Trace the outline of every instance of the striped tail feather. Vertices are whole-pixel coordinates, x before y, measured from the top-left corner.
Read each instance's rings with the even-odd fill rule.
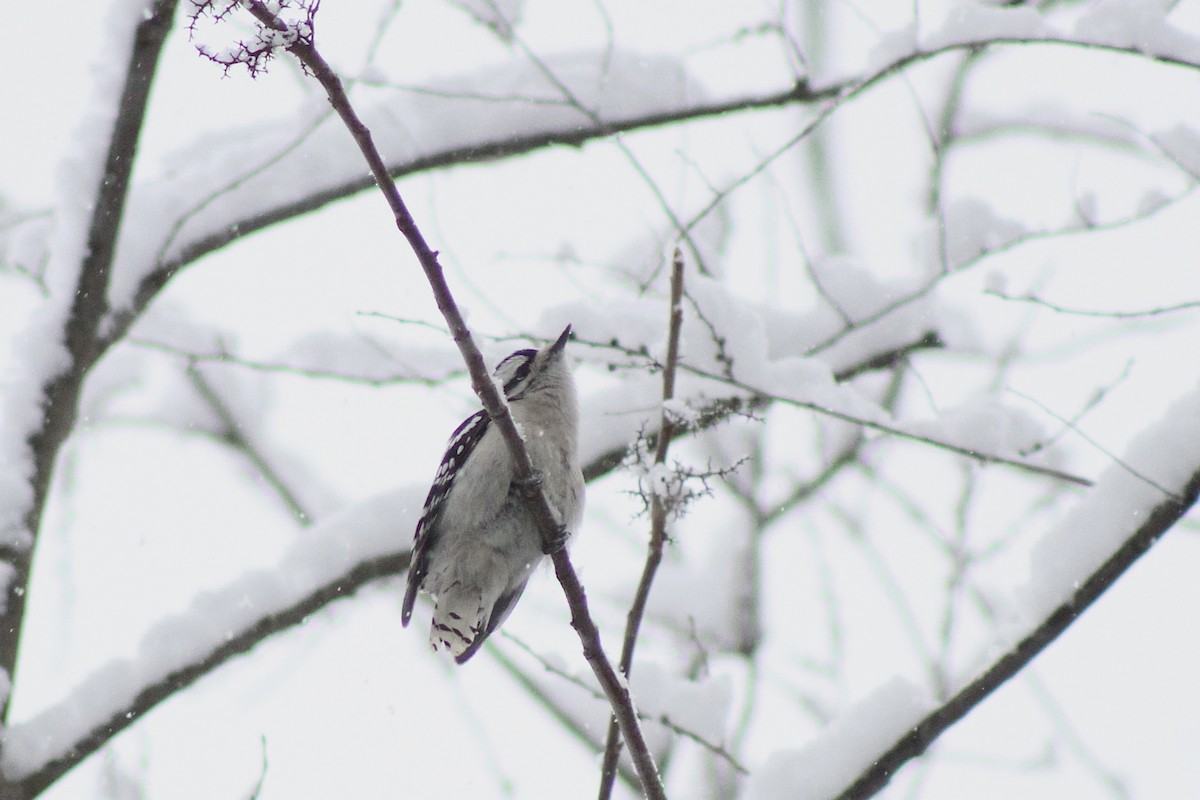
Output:
[[[435,650],[444,649],[457,659],[470,648],[484,632],[487,623],[481,593],[477,590],[466,589],[460,585],[456,585],[438,597],[431,628],[430,642]]]

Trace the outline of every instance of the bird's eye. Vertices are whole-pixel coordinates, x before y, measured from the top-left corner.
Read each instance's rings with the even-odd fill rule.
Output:
[[[531,373],[537,351],[530,349],[515,352],[500,362],[495,371],[495,376],[502,383],[506,397],[512,399],[523,391]]]

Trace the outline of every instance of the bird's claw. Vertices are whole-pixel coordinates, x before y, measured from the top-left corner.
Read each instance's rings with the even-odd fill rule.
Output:
[[[544,474],[538,470],[534,470],[528,478],[513,478],[511,484],[526,499],[532,499],[536,491],[541,487],[544,482]]]
[[[543,553],[546,555],[552,555],[563,549],[569,536],[566,525],[559,525],[551,539],[543,543]]]

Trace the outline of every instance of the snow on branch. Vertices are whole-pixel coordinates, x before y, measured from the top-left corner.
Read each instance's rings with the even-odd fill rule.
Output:
[[[1199,47],[1185,47],[1190,38],[1164,21],[1143,20],[1147,41],[1132,42],[1104,33],[1097,25],[1070,32],[1012,20],[1035,12],[1028,9],[993,10],[993,15],[956,18],[918,44],[911,35],[899,37],[903,45],[860,74],[799,82],[790,87],[733,97],[711,98],[674,60],[621,50],[562,54],[536,65],[524,63],[494,67],[412,88],[394,88],[363,110],[363,117],[387,159],[387,172],[396,177],[441,167],[526,153],[555,144],[579,144],[621,132],[711,118],[737,111],[828,101],[815,124],[819,124],[843,104],[917,64],[951,52],[1024,44],[1102,49],[1193,68],[1200,67]],[[105,330],[108,341],[117,340],[167,281],[188,263],[243,236],[373,186],[373,182],[340,144],[342,132],[330,123],[327,106],[314,104],[301,109],[297,117],[241,131],[225,145],[214,145],[212,137],[178,154],[171,177],[152,185],[135,186],[129,203],[141,223],[138,237],[122,237],[110,293],[111,317]],[[291,157],[302,158],[313,169],[288,170]],[[1106,3],[1090,17],[1104,19]],[[569,89],[570,102],[563,99],[562,85]]]
[[[520,153],[558,143],[578,143],[679,111],[703,99],[703,93],[672,59],[617,50],[603,58],[592,52],[568,53],[550,60],[551,67],[598,122],[569,104],[545,101],[558,96],[541,73],[523,64],[482,70],[435,82],[420,94],[394,88],[363,108],[362,117],[381,152],[387,154],[387,172],[396,177],[438,167]],[[344,147],[344,134],[323,104],[301,108],[297,118],[258,126],[220,144],[209,137],[171,159],[179,166],[168,179],[136,188],[130,203],[141,224],[137,236],[123,237],[109,302],[118,314],[114,334],[127,327],[130,314],[145,305],[173,273],[193,260],[241,236],[370,187],[375,183],[363,173],[359,154]],[[297,159],[313,168],[291,170]]]
[[[1199,43],[1171,27],[1162,9],[1124,0],[1103,0],[1085,12],[1073,31],[1056,31],[1029,17],[1033,9],[992,9],[993,14],[957,18],[918,45],[914,36],[870,71],[814,89],[806,84],[759,96],[706,101],[673,65],[616,52],[606,86],[571,90],[601,112],[601,123],[581,119],[577,109],[539,97],[529,68],[462,77],[442,95],[400,93],[408,110],[394,115],[422,122],[415,128],[389,130],[382,112],[372,129],[389,143],[388,173],[399,175],[472,159],[493,158],[562,142],[578,143],[619,131],[702,118],[729,111],[838,97],[841,103],[913,65],[947,52],[1026,43],[1105,49],[1196,69]],[[203,159],[184,157],[191,165],[163,184],[134,187],[128,208],[139,217],[139,231],[119,237],[108,296],[117,311],[90,347],[95,354],[119,338],[170,276],[194,259],[245,234],[370,186],[356,157],[327,144],[342,133],[325,124],[324,112],[303,111],[309,133],[297,142],[292,122],[262,128]],[[227,630],[208,630],[199,613],[163,621],[132,666],[133,677],[122,677],[122,664],[94,677],[61,704],[7,731],[2,767],[24,777],[24,788],[44,786],[164,697],[287,624],[296,602],[312,600],[315,608],[377,576],[403,570],[405,553],[386,552],[371,558],[367,544],[338,562],[342,572],[313,574],[293,585],[269,575],[254,618],[238,616],[218,596],[196,601],[242,627],[223,650]],[[860,783],[875,786],[966,711],[945,711],[955,701],[975,703],[969,693],[1003,681],[1036,654],[1195,501],[1198,470],[1179,449],[1179,442],[1194,442],[1200,413],[1194,395],[1186,415],[1174,411],[1161,427],[1181,428],[1154,445],[1167,447],[1172,468],[1166,476],[1151,468],[1157,483],[1178,490],[1179,499],[1165,498],[1126,472],[1118,479],[1106,475],[1062,530],[1048,539],[1027,598],[1030,613],[1048,613],[1045,621],[996,665],[902,739]],[[830,405],[816,410],[849,416],[856,423],[905,436],[830,380],[831,352],[819,362],[805,363],[770,352],[781,328],[770,325],[763,343],[732,349],[737,358],[754,351],[757,364],[747,375],[829,393]],[[766,394],[742,374],[717,369],[692,371],[707,386],[724,383],[734,398],[819,405],[809,394]],[[4,453],[24,446],[11,433],[29,431],[38,397],[13,395],[4,410]],[[493,99],[466,96],[467,89],[482,85],[499,95],[525,95],[505,109],[514,125],[475,126],[482,114],[494,121],[498,107]],[[26,473],[0,475],[6,510],[27,508],[32,499]],[[41,368],[63,358],[57,334],[37,331],[42,347],[26,356]],[[632,90],[668,75],[679,92],[665,103],[660,81],[652,98]],[[288,171],[278,155],[302,147],[314,169]],[[1169,142],[1187,164],[1196,163],[1193,135],[1186,131]],[[49,290],[65,252],[66,236],[58,236],[46,276]],[[17,233],[43,239],[51,227],[34,221]],[[687,396],[716,403],[697,383],[686,382]],[[57,231],[79,231],[78,216],[58,220]],[[4,545],[9,550],[29,543],[6,529]],[[517,134],[494,139],[478,132],[512,128]],[[889,348],[901,348],[908,339],[888,334]],[[603,432],[611,446],[622,425]],[[706,334],[689,332],[697,348]],[[213,650],[195,649],[200,642],[216,643]],[[189,631],[177,641],[167,629]],[[479,82],[513,80],[514,87]],[[398,108],[391,97],[378,106]],[[653,400],[652,381],[644,395]]]
[[[977,675],[962,683],[946,701],[931,710],[919,690],[904,683],[894,684],[860,703],[804,750],[777,753],[754,778],[751,798],[836,796],[840,800],[864,800],[877,794],[905,763],[921,755],[941,735],[1041,653],[1196,504],[1200,491],[1200,460],[1193,444],[1200,439],[1200,387],[1175,403],[1162,419],[1135,438],[1123,460],[1152,475],[1171,495],[1142,480],[1120,465],[1112,465],[1060,525],[1044,535],[1032,554],[1032,576],[1023,593],[1026,624],[1012,627],[1025,632],[997,645],[1004,652]],[[832,753],[853,754],[857,767],[842,758],[821,757]],[[890,730],[895,740],[881,743],[877,732]]]
[[[2,773],[11,781],[19,782],[27,797],[35,795],[166,698],[270,636],[300,623],[305,617],[337,599],[347,597],[377,578],[402,573],[408,567],[409,548],[397,549],[397,530],[413,529],[424,495],[419,486],[384,494],[354,506],[306,532],[272,569],[251,571],[221,589],[199,594],[186,612],[162,618],[147,632],[131,659],[119,659],[99,668],[52,706],[8,728],[3,735]]]
[[[988,464],[999,464],[1087,487],[1090,480],[1056,468],[1044,460],[1045,452],[1026,457],[1037,437],[1027,420],[993,407],[969,410],[934,423],[898,420],[843,381],[879,358],[883,367],[915,349],[940,346],[940,339],[927,328],[945,314],[924,291],[912,290],[913,302],[896,307],[884,315],[871,310],[881,303],[890,308],[890,296],[910,294],[903,287],[852,280],[846,290],[856,296],[856,306],[842,311],[865,315],[866,322],[842,327],[837,314],[827,310],[807,316],[763,309],[737,297],[720,283],[697,275],[690,277],[689,294],[698,312],[684,321],[677,400],[702,409],[718,398],[792,405],[872,430],[946,450]],[[581,303],[559,310],[577,321],[582,343],[640,356],[652,370],[662,369],[665,357],[652,323],[657,313],[653,297],[606,304],[602,311]],[[630,408],[658,407],[662,399],[655,396],[653,382],[632,377],[601,404],[588,409],[590,420],[610,419],[618,427]],[[843,338],[842,347],[816,358],[800,355],[810,341],[821,340],[830,326],[855,332],[855,339]],[[584,444],[602,435],[611,439],[608,425],[597,425],[584,434]],[[992,421],[983,440],[972,428],[972,421]],[[657,429],[657,422],[639,414],[647,430]]]
[[[0,412],[0,462],[6,465],[4,478],[0,480],[0,579],[0,672],[6,689],[0,699],[0,716],[6,717],[23,625],[31,562],[61,447],[73,430],[84,377],[103,351],[95,341],[106,310],[105,299],[119,236],[127,210],[128,187],[154,73],[174,14],[175,0],[159,0],[153,3],[119,3],[102,40],[111,50],[95,74],[94,106],[77,136],[77,158],[59,173],[64,176],[42,285],[46,294],[23,337],[28,344],[18,350],[14,373],[5,379],[12,388]]]
[[[222,587],[198,596],[188,611],[160,619],[145,636],[132,657],[103,665],[51,706],[6,729],[0,770],[32,795],[45,788],[161,702],[237,656],[249,652],[265,639],[287,630],[335,600],[347,597],[381,577],[403,574],[408,565],[409,548],[397,549],[396,531],[413,529],[425,488],[413,486],[359,503],[312,527],[270,570],[255,570]],[[609,438],[596,438],[582,452],[591,480],[612,469]],[[637,435],[639,420],[626,418],[624,429],[610,431],[624,454],[624,446]]]

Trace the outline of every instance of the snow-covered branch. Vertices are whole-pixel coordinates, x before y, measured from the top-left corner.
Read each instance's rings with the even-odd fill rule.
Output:
[[[1197,503],[1200,493],[1200,464],[1181,442],[1191,443],[1200,439],[1200,388],[1179,401],[1161,421],[1144,432],[1133,445],[1125,460],[1137,462],[1155,473],[1156,480],[1176,493],[1168,498],[1118,465],[1110,468],[1058,529],[1048,532],[1035,552],[1032,578],[1025,591],[1026,613],[1036,622],[998,658],[944,702],[910,724],[906,733],[884,750],[873,753],[858,750],[868,765],[836,794],[837,800],[865,800],[880,791],[903,764],[921,755],[942,734],[1046,649]]]
[[[104,348],[96,342],[107,310],[106,298],[117,255],[117,244],[126,212],[129,183],[153,78],[176,7],[176,0],[160,0],[114,21],[112,43],[129,51],[109,55],[110,67],[100,71],[97,116],[108,124],[89,132],[78,169],[78,185],[72,186],[60,209],[58,238],[43,279],[49,293],[28,335],[33,345],[20,354],[14,385],[21,385],[24,392],[15,392],[3,423],[3,459],[15,474],[9,479],[28,483],[4,494],[3,520],[4,602],[0,604],[0,670],[6,677],[5,688],[13,686],[29,588],[30,567],[60,449],[75,427],[78,402],[84,379]],[[8,691],[0,703],[7,719]]]
[[[949,54],[1015,46],[1070,47],[1120,53],[1186,68],[1200,68],[1200,59],[1183,47],[1150,49],[1141,44],[1075,32],[1057,32],[1031,26],[1026,36],[1012,36],[1008,25],[999,34],[945,35],[892,51],[889,57],[861,74],[734,97],[710,98],[675,62],[631,52],[585,53],[463,75],[416,93],[397,90],[366,108],[362,116],[386,158],[386,170],[394,179],[457,165],[511,157],[559,145],[577,146],[619,134],[789,105],[826,104],[818,117],[822,121],[843,105],[914,66]],[[111,317],[105,324],[105,343],[117,341],[159,292],[181,269],[240,238],[370,188],[375,184],[337,144],[342,133],[330,123],[327,108],[305,108],[297,120],[279,121],[239,135],[234,143],[214,146],[211,139],[176,157],[182,167],[166,180],[132,189],[130,207],[142,223],[137,238],[122,237],[110,293]],[[565,103],[547,74],[564,83],[575,103]],[[287,167],[298,158],[314,168],[298,172]],[[682,232],[690,231],[711,207],[683,224]],[[714,203],[722,202],[743,179],[719,194]],[[488,95],[517,98],[510,103],[498,103]],[[780,152],[790,149],[802,136],[784,144]],[[652,95],[641,90],[649,84],[657,88]]]
[[[9,727],[3,735],[2,773],[30,798],[37,794],[163,701],[237,656],[249,652],[261,642],[302,623],[309,615],[381,578],[404,573],[410,560],[408,547],[397,551],[395,530],[415,527],[415,511],[421,504],[420,486],[388,493],[352,507],[305,533],[272,570],[250,572],[219,590],[198,595],[187,612],[162,618],[147,632],[134,658],[115,661],[97,670],[56,703],[29,720]]]

